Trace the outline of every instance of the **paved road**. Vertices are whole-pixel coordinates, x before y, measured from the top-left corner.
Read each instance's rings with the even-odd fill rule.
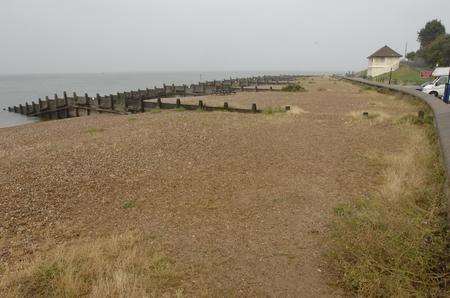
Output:
[[[448,177],[450,173],[450,104],[445,104],[442,100],[435,97],[416,90],[415,88],[410,86],[406,87],[405,86],[389,85],[370,81],[358,78],[344,78],[348,80],[358,82],[377,87],[385,88],[390,90],[397,91],[418,97],[428,103],[434,112],[436,125],[440,141],[442,153],[444,160],[447,176],[446,190],[447,194],[447,220],[450,225],[450,197],[448,189],[449,180]]]

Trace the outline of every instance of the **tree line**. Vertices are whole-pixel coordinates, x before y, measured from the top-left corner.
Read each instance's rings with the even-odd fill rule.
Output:
[[[450,35],[446,33],[446,29],[440,20],[436,20],[429,21],[418,33],[418,40],[420,44],[420,47],[418,51],[408,53],[406,57],[410,60],[414,61],[421,59],[429,66],[433,67],[437,65],[442,66],[450,66]]]

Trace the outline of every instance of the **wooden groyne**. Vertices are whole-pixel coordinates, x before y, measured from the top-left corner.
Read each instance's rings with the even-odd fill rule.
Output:
[[[160,87],[149,88],[126,92],[120,92],[116,94],[104,95],[96,94],[95,98],[86,94],[82,96],[76,94],[75,92],[70,95],[64,91],[62,98],[56,94],[51,98],[47,96],[44,100],[40,98],[37,102],[33,101],[30,103],[26,102],[18,106],[8,107],[8,111],[32,117],[39,117],[45,119],[58,119],[88,115],[92,113],[105,113],[120,114],[137,113],[156,108],[163,109],[176,109],[197,110],[199,109],[208,111],[219,110],[224,110],[232,112],[251,113],[256,113],[260,112],[255,103],[248,109],[231,108],[226,101],[222,107],[213,107],[207,106],[200,100],[197,105],[187,104],[182,104],[181,99],[177,98],[176,103],[163,102],[163,98],[202,96],[216,94],[224,95],[239,92],[251,92],[272,91],[276,90],[271,85],[285,85],[291,83],[296,80],[299,76],[286,75],[281,76],[263,76],[247,78],[240,78],[218,81],[207,81],[202,83],[187,85],[164,85]]]

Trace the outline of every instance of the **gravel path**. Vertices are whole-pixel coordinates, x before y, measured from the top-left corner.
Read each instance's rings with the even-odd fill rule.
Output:
[[[221,104],[227,100],[231,106],[249,107],[253,101],[261,107],[292,105],[293,112],[272,115],[211,112],[167,111],[126,116],[102,115],[53,121],[0,129],[0,262],[13,263],[38,250],[46,250],[50,243],[61,243],[74,239],[114,233],[132,229],[141,229],[154,236],[187,274],[183,284],[188,294],[236,293],[246,295],[293,296],[330,296],[338,294],[327,283],[327,267],[322,258],[323,240],[335,204],[361,195],[377,186],[380,168],[366,157],[368,153],[394,151],[404,138],[395,125],[387,121],[355,120],[350,113],[375,109],[391,116],[415,111],[413,107],[376,92],[361,92],[359,87],[325,78],[315,78],[302,82],[309,91],[304,93],[265,92],[206,97],[207,104]],[[134,207],[123,208],[130,201]]]

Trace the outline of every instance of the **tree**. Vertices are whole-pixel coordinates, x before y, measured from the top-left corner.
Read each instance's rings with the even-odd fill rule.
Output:
[[[423,57],[428,64],[433,66],[437,64],[441,66],[450,66],[450,34],[440,35],[430,44],[427,47],[420,50],[420,56]]]
[[[412,51],[413,52],[409,52],[406,56],[407,59],[411,61],[414,61],[417,55],[416,56],[416,52]]]
[[[423,48],[431,44],[435,39],[441,35],[444,35],[446,32],[445,26],[441,23],[441,21],[434,19],[436,20],[429,21],[418,33],[418,40],[421,44],[421,48]]]

